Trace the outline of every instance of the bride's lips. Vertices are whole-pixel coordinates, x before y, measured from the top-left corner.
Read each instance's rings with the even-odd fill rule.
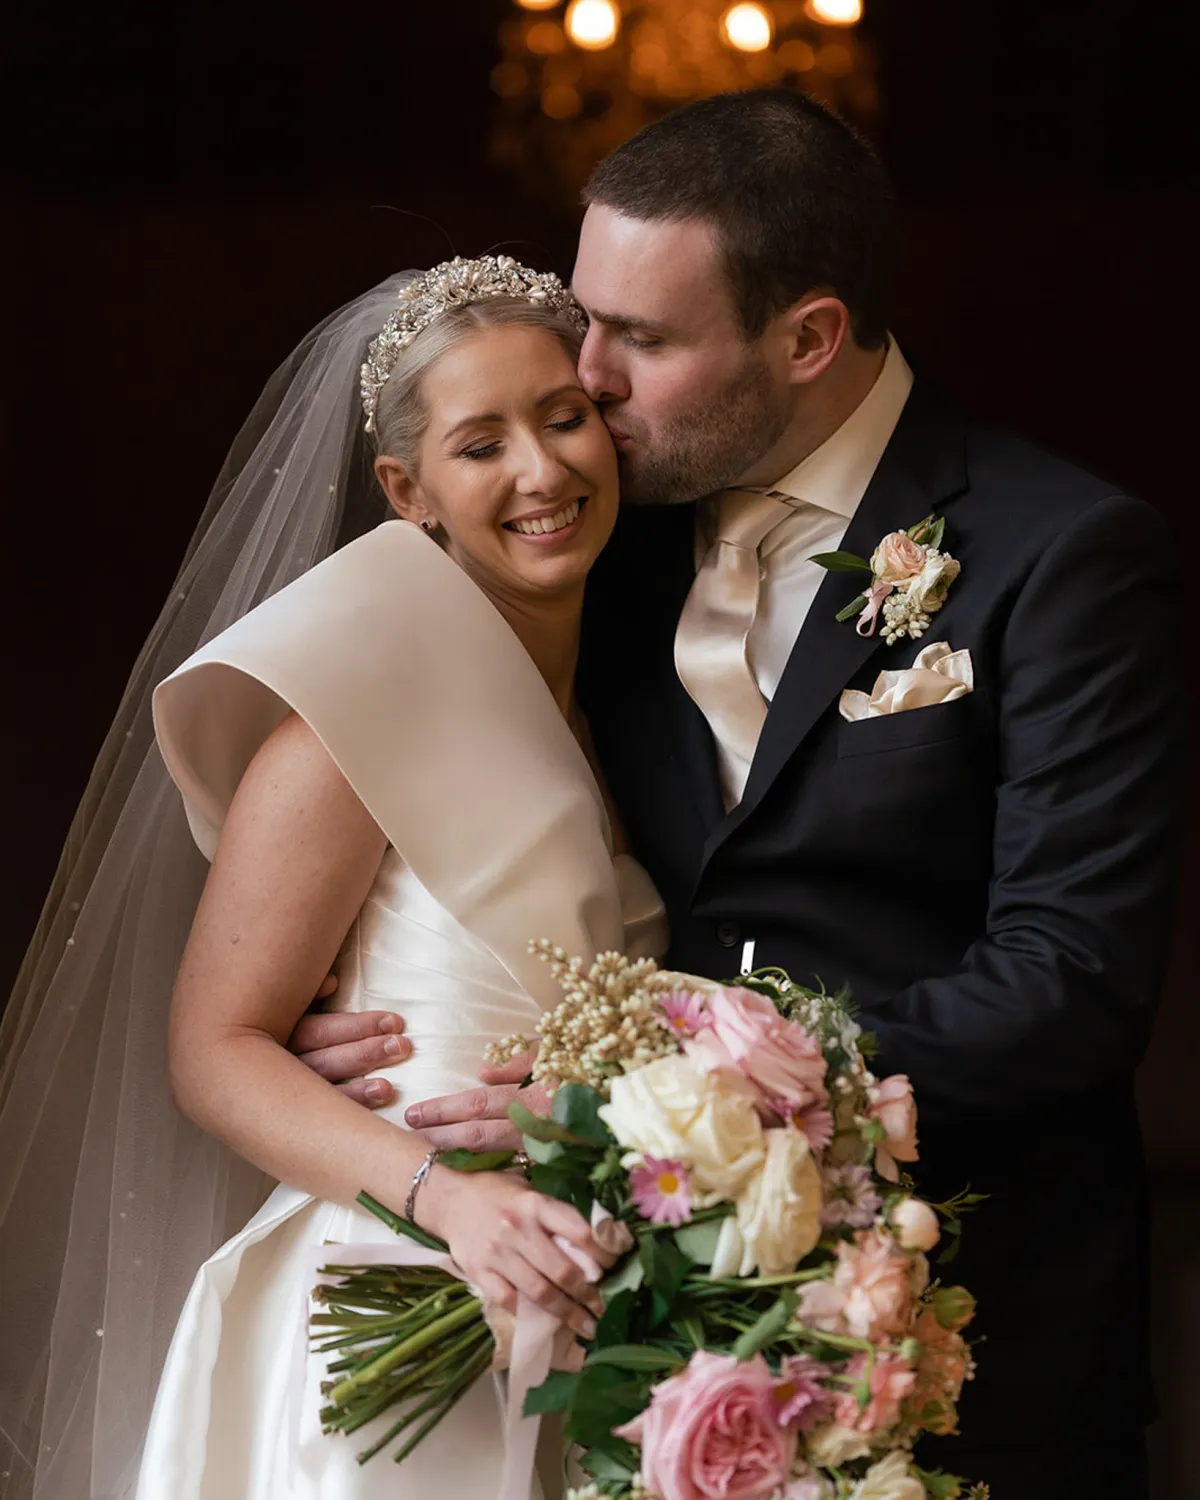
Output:
[[[540,546],[552,546],[573,539],[581,529],[588,496],[582,495],[575,497],[553,510],[545,509],[502,523],[505,530],[525,543]],[[568,511],[575,507],[575,516],[565,525],[560,525],[554,531],[531,532],[518,529],[519,523],[526,522],[543,521]]]

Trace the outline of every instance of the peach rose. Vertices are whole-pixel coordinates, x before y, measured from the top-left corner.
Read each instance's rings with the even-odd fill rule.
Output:
[[[890,1236],[877,1230],[859,1231],[853,1243],[842,1241],[837,1246],[838,1264],[830,1281],[809,1283],[801,1288],[796,1318],[801,1324],[825,1331],[873,1340],[904,1336],[912,1322],[914,1295],[913,1258],[900,1251]]]
[[[912,1196],[905,1196],[893,1207],[889,1215],[889,1222],[901,1247],[907,1250],[928,1252],[936,1246],[940,1238],[940,1227],[937,1215],[929,1205]]]
[[[917,1380],[917,1373],[908,1362],[897,1354],[878,1354],[870,1373],[868,1386],[869,1396],[866,1406],[860,1410],[856,1391],[848,1388],[839,1399],[835,1411],[835,1421],[846,1429],[859,1431],[876,1442],[898,1424],[903,1401],[909,1396]],[[860,1382],[867,1374],[869,1358],[865,1352],[850,1360],[845,1373],[852,1379]]]
[[[875,550],[870,561],[872,571],[876,579],[895,585],[902,584],[920,575],[926,560],[926,548],[912,540],[905,532],[897,531],[887,535]]]
[[[963,1385],[972,1372],[973,1366],[966,1343],[958,1332],[944,1327],[938,1320],[934,1307],[925,1307],[917,1318],[912,1332],[922,1345],[917,1361],[915,1385],[911,1395],[910,1407],[914,1424],[936,1435],[954,1435],[957,1431],[957,1405]]]
[[[871,1086],[868,1116],[882,1127],[885,1139],[876,1146],[875,1166],[880,1175],[894,1182],[900,1177],[895,1162],[918,1161],[917,1112],[910,1081],[906,1075],[893,1075]]]

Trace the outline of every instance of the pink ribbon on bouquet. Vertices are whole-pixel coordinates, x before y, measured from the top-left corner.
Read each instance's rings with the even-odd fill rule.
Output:
[[[495,1500],[530,1500],[541,1416],[522,1416],[526,1394],[544,1381],[552,1368],[565,1367],[571,1362],[572,1332],[555,1317],[522,1295],[518,1300],[507,1382],[507,1394],[502,1421],[505,1457]],[[333,1265],[415,1265],[439,1267],[463,1281],[467,1280],[450,1255],[400,1239],[389,1242],[311,1246],[309,1286],[317,1285],[322,1268]],[[302,1462],[301,1429],[306,1394],[309,1353],[308,1306],[306,1301],[297,1340],[297,1367],[293,1379],[290,1449],[294,1465]],[[322,1435],[322,1442],[336,1442],[336,1435]],[[580,1254],[571,1249],[572,1259]]]

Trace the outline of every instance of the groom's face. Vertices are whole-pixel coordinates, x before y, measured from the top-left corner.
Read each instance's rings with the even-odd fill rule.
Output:
[[[793,394],[790,385],[773,367],[762,342],[745,339],[713,230],[704,220],[650,221],[631,218],[596,204],[585,215],[574,274],[574,292],[591,319],[579,361],[581,383],[600,408],[618,449],[624,501],[657,505],[688,501],[738,482],[778,440],[791,417]]]

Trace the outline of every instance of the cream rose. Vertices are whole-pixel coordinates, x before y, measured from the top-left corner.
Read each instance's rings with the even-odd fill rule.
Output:
[[[817,1427],[805,1440],[805,1456],[813,1466],[821,1468],[834,1468],[869,1453],[870,1445],[866,1437],[861,1433],[830,1422]]]
[[[751,1276],[756,1269],[764,1276],[789,1274],[819,1241],[821,1226],[821,1180],[804,1133],[792,1127],[766,1130],[766,1154],[762,1169],[751,1178],[737,1201],[736,1216],[743,1243],[743,1254],[738,1276]]]
[[[598,1113],[627,1152],[684,1162],[690,1172],[695,1193],[716,1200],[735,1200],[749,1178],[761,1167],[765,1155],[764,1132],[755,1105],[755,1091],[738,1075],[722,1072],[707,1073],[684,1055],[672,1054],[611,1081],[609,1101]]]
[[[927,549],[914,541],[902,530],[887,535],[875,550],[870,560],[872,572],[878,580],[896,585],[905,583],[919,575],[925,565]]]
[[[901,1199],[892,1209],[889,1215],[889,1222],[901,1246],[906,1250],[927,1252],[936,1246],[940,1238],[940,1228],[937,1215],[929,1205],[914,1197],[908,1196]]]
[[[920,571],[908,587],[907,596],[912,608],[931,615],[941,609],[950,586],[958,576],[961,570],[960,564],[952,557],[943,554],[929,557]]]
[[[896,1450],[870,1468],[851,1493],[851,1500],[926,1500],[926,1489],[924,1483],[910,1472],[910,1455],[905,1450]]]

